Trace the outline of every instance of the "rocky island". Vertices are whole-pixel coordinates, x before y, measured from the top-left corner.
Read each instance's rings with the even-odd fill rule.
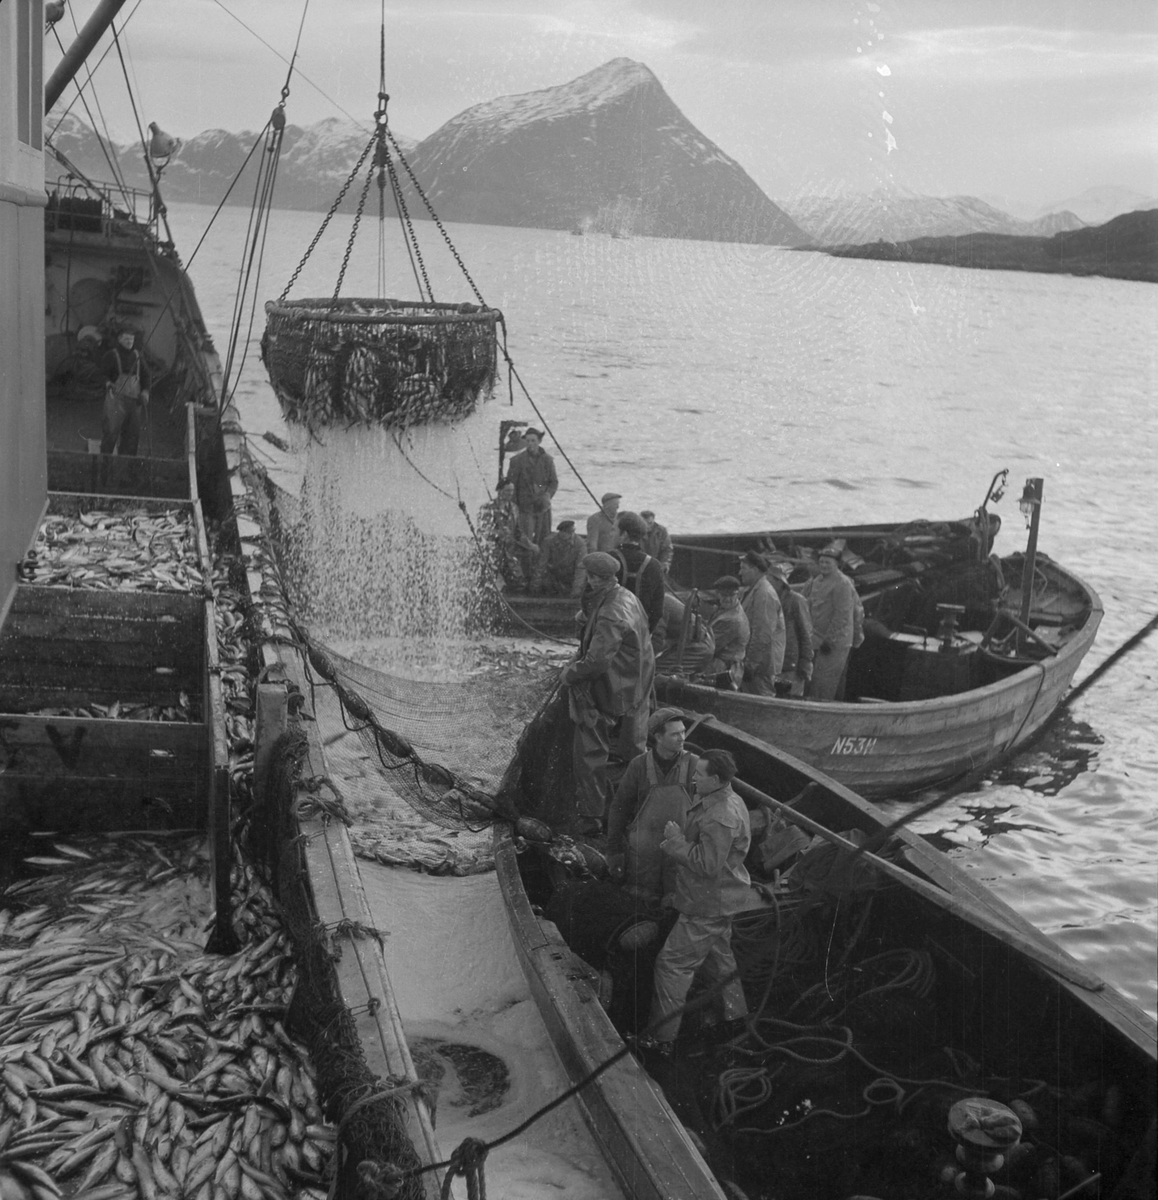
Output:
[[[1078,275],[1094,275],[1138,281],[1158,282],[1158,208],[1121,214],[1102,225],[1062,231],[1050,236],[1025,236],[984,232],[935,237],[921,237],[899,242],[881,240],[862,244],[819,247],[827,254],[840,257],[937,264],[978,269],[1017,270]]]

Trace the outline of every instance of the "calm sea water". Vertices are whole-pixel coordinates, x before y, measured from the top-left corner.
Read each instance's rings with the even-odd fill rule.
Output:
[[[835,259],[768,248],[457,225],[448,228],[484,298],[506,313],[510,353],[544,419],[594,492],[621,491],[625,508],[650,507],[673,531],[702,531],[964,516],[980,503],[995,470],[1011,469],[998,550],[1018,549],[1026,535],[1015,501],[1027,476],[1046,480],[1040,547],[1093,585],[1107,609],[1098,641],[1077,675],[1080,680],[1158,609],[1158,405],[1158,288],[1140,283]],[[1158,1006],[1158,686],[1157,634],[1091,689],[1049,738],[975,793],[957,799],[917,826],[1041,928],[1153,1014]],[[247,214],[231,209],[220,218],[190,269],[207,319],[224,352]],[[343,294],[376,295],[382,266],[388,295],[413,299],[417,294],[397,225],[374,222],[356,244]],[[321,220],[318,214],[276,212],[266,251],[262,299],[280,294]],[[255,350],[265,320],[260,310],[235,398],[252,433],[283,429]],[[475,299],[432,224],[417,226],[438,299]],[[347,218],[306,264],[294,296],[331,295],[349,226]],[[171,215],[178,244],[189,255],[212,213],[207,207],[174,204]],[[557,454],[562,482],[553,515],[585,517],[595,505]],[[496,428],[504,416],[541,421],[520,393],[508,408],[505,382],[490,406]]]

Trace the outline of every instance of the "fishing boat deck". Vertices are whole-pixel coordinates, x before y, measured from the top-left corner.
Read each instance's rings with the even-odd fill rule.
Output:
[[[230,877],[234,862],[229,777],[256,740],[267,759],[278,732],[302,725],[309,748],[303,769],[306,779],[323,777],[327,771],[315,730],[287,710],[296,656],[274,644],[279,634],[267,617],[256,729],[249,727],[244,707],[226,707],[223,674],[235,705],[246,704],[244,684],[256,668],[239,659],[222,660],[218,637],[235,638],[263,597],[260,569],[215,576],[198,489],[197,412],[189,405],[179,454],[169,460],[169,479],[185,474],[183,496],[150,494],[157,475],[140,470],[128,495],[104,492],[117,458],[79,456],[98,463],[77,492],[50,494],[39,553],[27,561],[27,575],[0,636],[0,735],[8,767],[0,776],[0,826],[11,846],[43,831],[113,838],[144,829],[143,837],[172,837],[196,830],[209,847],[206,869],[213,896],[211,943],[218,952],[236,946],[237,921],[245,918],[248,890]],[[338,999],[346,1013],[356,1014],[357,1036],[369,1067],[380,1079],[417,1083],[377,940],[350,933],[351,951],[334,966]],[[322,816],[301,823],[304,868],[296,883],[303,902],[336,937],[369,927],[369,916],[345,827]],[[247,494],[238,474],[243,449],[236,422],[227,420],[216,466],[224,469],[210,500],[218,513]],[[405,1085],[400,1103],[411,1144],[422,1163],[440,1159],[425,1103]],[[257,524],[242,519],[236,524],[251,536],[234,547],[239,562],[259,560]],[[432,1171],[410,1186],[433,1200],[440,1190]],[[232,966],[240,982],[247,978],[239,961]],[[125,459],[126,470],[149,464]],[[216,961],[199,946],[200,961]]]

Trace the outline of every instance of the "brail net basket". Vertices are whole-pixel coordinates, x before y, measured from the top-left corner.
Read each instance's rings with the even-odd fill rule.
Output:
[[[397,430],[428,423],[455,423],[470,415],[490,394],[496,377],[499,310],[476,305],[359,298],[279,300],[266,304],[267,324],[261,353],[286,420],[315,430],[329,426],[379,425]]]

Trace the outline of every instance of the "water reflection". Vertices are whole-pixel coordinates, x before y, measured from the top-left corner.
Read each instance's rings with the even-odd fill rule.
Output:
[[[993,782],[999,785],[1016,786],[1043,796],[1055,796],[1085,773],[1097,768],[1097,750],[1105,741],[1088,722],[1074,718],[1068,711],[1063,711],[1046,728],[1042,734],[993,776]]]

